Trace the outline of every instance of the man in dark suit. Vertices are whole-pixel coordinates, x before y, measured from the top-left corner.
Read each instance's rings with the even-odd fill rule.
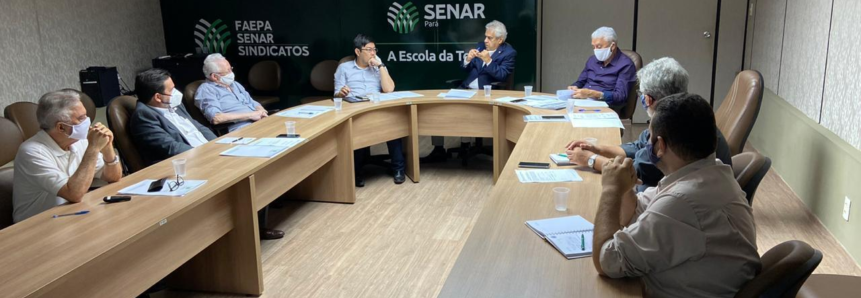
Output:
[[[135,109],[130,118],[130,133],[134,143],[144,162],[148,166],[206,143],[216,138],[210,129],[196,121],[190,116],[182,104],[182,93],[175,89],[175,85],[167,71],[160,69],[150,69],[138,74],[135,81],[135,91],[138,97],[138,102]],[[284,236],[283,231],[264,228],[268,208],[264,208],[259,214],[260,238],[265,239],[278,239]]]
[[[461,67],[469,73],[460,86],[463,89],[483,89],[483,86],[495,83],[506,83],[513,72],[515,65],[516,50],[509,44],[505,42],[507,35],[507,31],[505,25],[495,20],[487,24],[484,42],[479,42],[476,48],[469,51]],[[444,148],[444,137],[433,136],[432,141],[434,148],[430,155],[422,159],[425,162],[443,161],[448,157]],[[469,139],[462,139],[462,148],[467,148]]]

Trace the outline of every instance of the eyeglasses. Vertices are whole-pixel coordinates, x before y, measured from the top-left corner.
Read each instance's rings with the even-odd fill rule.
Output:
[[[374,53],[378,52],[378,49],[376,48],[362,48],[362,50]]]
[[[181,176],[177,175],[175,181],[172,181],[168,183],[169,191],[173,192],[174,191],[178,189],[182,186],[184,185],[184,180]]]
[[[232,72],[233,72],[234,68],[234,67],[231,66],[229,71],[225,72],[221,72],[215,73],[223,76],[228,74]]]

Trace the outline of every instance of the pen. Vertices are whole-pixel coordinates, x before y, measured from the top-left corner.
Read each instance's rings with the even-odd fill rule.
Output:
[[[243,139],[245,137],[240,137],[238,138],[231,142],[231,143],[235,143]]]
[[[584,234],[581,234],[581,250],[585,251],[585,238]]]
[[[562,157],[566,157],[567,158],[568,157],[567,154],[561,153],[559,154],[558,155]]]
[[[59,215],[54,215],[53,218],[63,217],[66,216],[79,215],[83,215],[89,213],[89,211],[88,210],[84,210],[82,211],[71,213]]]
[[[600,112],[600,110],[598,109],[588,109],[590,110],[584,109],[580,109],[577,111],[582,112],[589,111]]]

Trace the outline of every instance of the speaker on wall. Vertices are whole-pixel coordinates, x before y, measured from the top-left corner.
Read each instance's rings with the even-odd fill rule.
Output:
[[[103,67],[93,66],[79,72],[81,91],[89,96],[94,102],[97,107],[103,107],[107,105],[110,100],[120,95],[120,86],[118,78],[118,73],[116,67]]]

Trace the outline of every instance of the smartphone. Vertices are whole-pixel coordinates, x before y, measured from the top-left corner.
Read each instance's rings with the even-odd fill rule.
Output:
[[[151,183],[148,189],[148,192],[157,192],[162,190],[163,186],[166,181],[167,178],[162,178]]]
[[[113,203],[130,201],[131,200],[131,196],[108,196],[103,198],[103,201],[108,204]]]
[[[300,136],[300,134],[279,134],[279,135],[275,137],[279,138],[299,138]]]
[[[544,169],[548,169],[550,168],[550,164],[549,163],[531,162],[520,162],[519,165],[520,168],[533,168]]]
[[[512,100],[511,103],[515,103],[527,101],[524,99],[515,99],[517,100]]]

